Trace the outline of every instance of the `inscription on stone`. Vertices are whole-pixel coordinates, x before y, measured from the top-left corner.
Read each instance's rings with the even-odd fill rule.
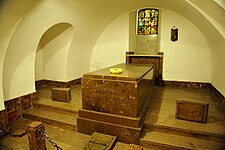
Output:
[[[119,101],[120,100],[124,100],[126,98],[134,99],[136,98],[128,95],[121,95],[121,92],[120,92],[116,90],[106,88],[102,87],[96,87],[98,88],[94,89],[90,96],[93,98],[97,98],[101,97],[101,98],[106,100],[109,99],[115,101],[115,100]]]
[[[191,121],[202,123],[206,123],[207,122],[208,108],[209,104],[207,103],[201,103],[186,101],[181,100],[177,100],[176,117],[177,119],[181,119]]]
[[[137,116],[137,105],[137,86],[135,82],[125,82],[121,81],[105,80],[98,80],[84,79],[83,77],[82,82],[83,83],[82,90],[82,99],[83,105],[85,109],[92,110],[109,113],[116,114],[132,116]],[[95,88],[90,88],[90,87],[94,87]]]

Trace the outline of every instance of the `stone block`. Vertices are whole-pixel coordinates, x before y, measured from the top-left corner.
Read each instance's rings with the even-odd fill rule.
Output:
[[[113,114],[105,113],[94,111],[82,109],[80,110],[79,111],[79,117],[83,118],[90,119],[98,121],[105,122],[109,123],[114,124],[125,126],[133,127],[135,128],[139,128],[141,125],[141,119],[140,117],[136,118],[132,117],[129,117],[118,115]]]
[[[71,98],[71,88],[52,88],[52,100],[64,102],[70,102]]]
[[[40,133],[39,134],[39,130],[43,131],[44,133],[45,129],[44,124],[42,122],[38,122],[37,121],[30,123],[27,127],[27,133],[28,137],[29,145],[30,150],[47,150],[46,145],[44,134]]]
[[[84,76],[81,81],[82,87],[82,103],[83,109],[92,110],[100,112],[132,117],[139,117],[140,112],[146,100],[150,95],[152,91],[153,83],[153,65],[144,65],[122,64],[114,66],[123,69],[123,73],[119,75],[114,75],[110,74],[109,69],[111,68],[106,68],[101,70],[86,74]]]
[[[201,123],[205,123],[207,122],[208,110],[209,104],[207,103],[191,102],[189,101],[177,100],[176,111],[176,117],[177,119],[181,119],[189,121],[197,122]]]
[[[158,85],[163,85],[162,75],[163,73],[163,60],[164,54],[163,52],[159,52],[158,55],[145,55],[135,54],[131,52],[126,52],[126,63],[133,64],[154,64],[154,68],[155,84]]]

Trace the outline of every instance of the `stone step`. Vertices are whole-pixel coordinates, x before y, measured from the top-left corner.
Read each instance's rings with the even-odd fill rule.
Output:
[[[74,130],[76,131],[77,124],[77,120],[78,114],[77,113],[71,114],[57,112],[49,110],[34,108],[30,108],[30,109],[23,111],[23,117],[26,118],[33,120],[39,121],[55,126],[60,128]]]
[[[188,128],[188,126],[181,126],[181,124],[175,124],[175,126],[167,124],[162,124],[158,123],[152,124],[145,122],[144,126],[146,131],[156,131],[164,133],[176,135],[180,135],[188,137],[198,138],[199,139],[208,140],[216,142],[221,142],[225,143],[225,135],[222,133],[224,132],[217,133],[219,132],[214,132],[208,129],[209,130],[199,130],[195,128]],[[199,127],[204,126],[204,124],[201,124],[197,123]],[[223,131],[223,125],[221,128],[221,131]],[[193,127],[192,125],[191,127]]]
[[[195,149],[214,150],[219,150],[225,148],[225,143],[216,142],[208,140],[198,139],[199,138],[188,137],[180,135],[177,135],[159,132],[157,131],[150,131],[145,134],[145,135],[140,141],[140,145],[144,146],[144,147],[156,150],[158,149],[161,150],[169,150],[167,149],[174,150],[183,149],[187,150],[191,149]]]
[[[72,114],[78,114],[79,109],[78,111],[78,109],[74,109],[67,107],[62,107],[54,105],[49,105],[36,102],[34,102],[33,105],[34,108],[45,110],[56,112],[61,113],[74,115]],[[61,103],[63,102],[58,102]]]

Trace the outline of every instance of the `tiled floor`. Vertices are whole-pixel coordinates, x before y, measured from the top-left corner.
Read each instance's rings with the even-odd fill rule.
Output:
[[[149,111],[145,121],[147,123],[156,124],[171,127],[181,128],[194,130],[202,132],[207,132],[225,135],[225,110],[217,104],[216,99],[211,93],[208,89],[185,89],[166,87],[157,87],[156,93],[154,98],[151,103]],[[208,123],[206,124],[202,124],[193,122],[189,122],[175,119],[176,101],[178,99],[194,101],[202,102],[206,102],[210,104],[209,108]],[[44,125],[46,126],[46,132],[50,134],[48,135],[57,142],[59,146],[62,145],[63,149],[70,150],[74,149],[78,150],[84,149],[85,143],[89,139],[88,135],[81,134],[76,132],[77,131],[65,130],[48,125]],[[64,109],[69,109],[77,112],[78,110],[82,108],[81,95],[81,85],[76,85],[78,86],[73,87],[71,92],[72,96],[70,103],[59,102],[51,100],[51,89],[47,88],[43,88],[38,90],[40,94],[39,100],[35,103],[47,105],[56,107]],[[0,149],[7,150],[25,150],[29,149],[28,144],[27,137],[16,139],[6,136],[0,140]],[[14,124],[15,131],[18,132],[22,131],[26,128],[26,124],[31,120],[23,119]],[[127,144],[119,143],[115,146],[114,150],[123,150],[127,149]],[[54,149],[47,141],[49,150]]]

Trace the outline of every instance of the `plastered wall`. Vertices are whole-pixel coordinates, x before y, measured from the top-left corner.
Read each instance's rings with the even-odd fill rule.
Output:
[[[199,30],[189,21],[183,17],[171,11],[164,9],[160,11],[161,15],[160,41],[161,45],[160,46],[159,51],[164,52],[164,56],[163,77],[164,80],[181,81],[200,82],[211,82],[211,53],[208,45],[205,39]],[[104,30],[99,38],[93,51],[91,65],[91,70],[95,70],[121,62],[126,62],[122,57],[124,56],[125,52],[123,48],[127,48],[126,50],[128,51],[127,45],[129,45],[129,36],[125,32],[129,30],[127,26],[126,27],[127,22],[133,22],[130,20],[128,21],[128,15],[121,15]],[[178,41],[174,42],[170,40],[170,35],[171,29],[174,25],[178,27],[179,33],[179,37]],[[135,19],[133,17],[129,17],[129,19]],[[135,35],[130,33],[129,35],[131,36]],[[120,58],[120,61],[116,61]]]
[[[48,29],[57,24],[62,23],[69,23],[73,28],[73,34],[66,36],[68,34],[61,34],[67,37],[62,37],[66,42],[65,38],[69,37],[71,42],[60,43],[60,37],[55,39],[57,44],[47,44],[41,54],[38,53],[37,57],[42,55],[43,59],[38,61],[41,66],[46,66],[42,68],[41,67],[37,68],[37,71],[43,70],[43,73],[36,74],[38,79],[42,79],[41,75],[48,79],[64,81],[68,81],[79,78],[84,73],[89,71],[91,51],[97,38],[105,23],[103,22],[96,28],[98,21],[96,21],[99,16],[97,11],[96,14],[96,18],[88,21],[91,22],[92,26],[86,23],[86,18],[90,18],[91,13],[86,10],[90,6],[86,5],[81,9],[74,9],[75,6],[69,4],[73,1],[35,1],[30,8],[28,4],[25,8],[23,1],[15,1],[11,0],[12,4],[5,6],[7,13],[11,11],[13,5],[18,6],[12,9],[17,12],[11,15],[18,15],[18,21],[20,21],[17,25],[14,30],[9,27],[5,27],[4,34],[6,34],[7,29],[12,30],[12,34],[7,37],[8,43],[4,48],[5,52],[3,52],[2,67],[1,69],[2,73],[2,93],[4,93],[1,100],[9,100],[36,91],[34,81],[35,83],[35,74],[36,70],[35,65],[36,54],[41,38]],[[10,19],[11,14],[5,13],[5,17],[1,19],[3,23],[6,19]],[[29,9],[25,14],[22,13],[27,6]],[[11,20],[13,24],[16,20]],[[107,23],[110,20],[106,20]]]
[[[93,50],[90,68],[90,71],[98,70],[99,69],[113,65],[120,63],[124,63],[125,61],[125,53],[128,49],[129,42],[128,38],[129,28],[129,14],[127,13],[118,17],[109,24],[104,30],[100,36]]]
[[[225,40],[222,36],[222,35],[218,37],[218,34],[216,35],[213,35],[213,37],[215,36],[215,39],[210,42],[210,44],[213,49],[211,50],[212,52],[212,77],[211,82],[214,87],[218,90],[225,96],[225,73],[224,69],[225,65]],[[215,29],[214,32],[216,32]]]
[[[211,52],[206,40],[203,36],[201,32],[189,21],[181,16],[171,11],[167,10],[161,10],[161,40],[160,51],[164,52],[164,57],[163,76],[164,80],[180,81],[203,82],[211,82]],[[178,41],[174,42],[170,40],[171,27],[176,26],[178,29]]]
[[[55,25],[52,27],[47,31],[45,33],[42,37],[39,43],[39,47],[37,50],[36,58],[35,63],[35,80],[42,80],[44,79],[56,81],[65,81],[66,79],[66,74],[67,58],[71,43],[74,32],[74,31],[73,27],[69,24],[65,23],[62,23]]]
[[[47,7],[48,9],[45,8],[48,3],[44,3],[44,4],[39,1],[33,9],[25,15],[19,13],[24,10],[23,3],[18,4],[17,14],[20,14],[23,19],[21,20],[12,36],[11,37],[5,54],[3,78],[3,85],[4,99],[7,100],[24,95],[28,93],[36,92],[34,83],[35,79],[35,63],[36,53],[40,40],[42,36],[46,31],[48,29],[55,24],[64,21],[69,21],[68,19],[64,18],[65,14],[64,10],[60,9],[61,6],[59,4],[55,4],[50,7]],[[57,10],[59,14],[53,13]]]
[[[19,5],[18,4],[13,2],[14,1],[1,1],[0,4],[0,46],[0,110],[4,109],[4,103],[5,97],[4,99],[3,84],[3,71],[5,56],[11,38],[17,28],[18,24],[21,22],[22,18],[22,16],[30,10],[36,4],[35,0],[31,1],[30,0],[27,4],[23,6],[25,8],[19,13],[13,13],[16,11],[11,11],[19,7]]]

